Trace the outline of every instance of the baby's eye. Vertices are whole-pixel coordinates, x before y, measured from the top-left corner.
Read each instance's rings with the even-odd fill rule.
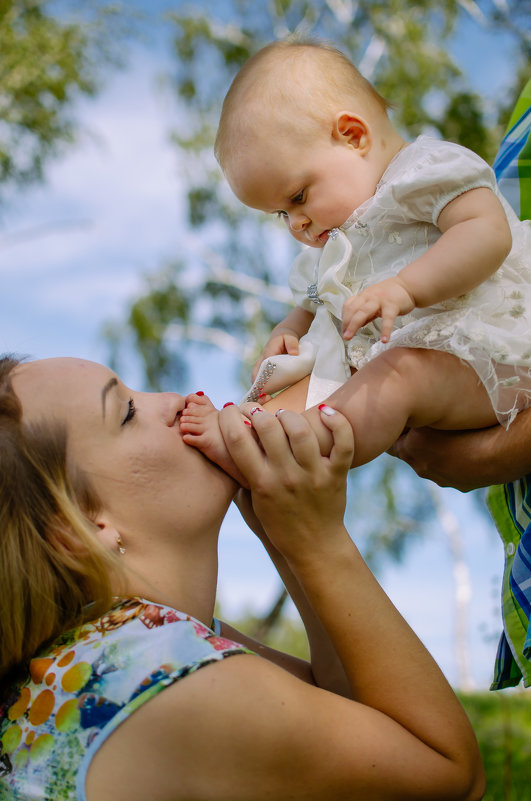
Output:
[[[136,408],[132,397],[128,401],[128,408],[127,413],[121,424],[122,426],[129,422],[129,421],[133,419],[136,414]]]
[[[298,193],[292,198],[292,202],[295,203],[300,203],[303,201],[304,191],[305,190],[302,190]]]
[[[277,217],[277,218],[282,219],[286,218],[288,216],[286,211],[280,210],[275,212],[274,212]]]

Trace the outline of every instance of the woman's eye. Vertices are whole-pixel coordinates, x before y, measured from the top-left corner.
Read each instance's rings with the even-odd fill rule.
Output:
[[[128,401],[128,408],[127,413],[121,424],[122,426],[129,422],[129,421],[133,419],[136,413],[136,408],[134,402],[131,397]]]
[[[286,212],[281,210],[276,212],[275,213],[277,217],[277,218],[282,219],[286,218],[288,216]]]
[[[303,200],[304,190],[301,190],[297,195],[292,198],[292,202],[295,203],[301,203]]]

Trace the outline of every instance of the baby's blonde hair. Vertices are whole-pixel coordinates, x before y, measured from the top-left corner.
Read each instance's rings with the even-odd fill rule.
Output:
[[[88,618],[94,618],[108,609],[112,603],[110,574],[117,571],[117,559],[98,542],[95,526],[90,519],[100,506],[99,501],[82,471],[67,461],[67,432],[63,425],[50,421],[31,425],[23,422],[21,405],[11,385],[11,374],[20,361],[7,355],[0,360],[0,684],[8,673],[34,656],[40,646],[69,628]]]
[[[340,110],[355,110],[370,118],[387,113],[390,105],[342,52],[333,46],[311,40],[287,39],[271,43],[260,50],[246,62],[234,79],[224,101],[214,148],[215,156],[223,170],[236,154],[247,137],[252,137],[261,119],[268,120],[273,114],[280,121],[287,122],[298,131],[310,124],[321,126],[330,123],[334,113]]]

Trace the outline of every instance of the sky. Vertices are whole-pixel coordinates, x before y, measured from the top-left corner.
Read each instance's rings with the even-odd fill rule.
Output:
[[[144,277],[183,250],[201,246],[196,235],[187,228],[182,185],[179,179],[179,155],[170,142],[169,132],[175,120],[175,107],[156,79],[169,61],[163,37],[156,46],[134,45],[126,68],[113,74],[98,98],[78,102],[77,113],[83,132],[78,144],[48,168],[45,184],[10,194],[0,216],[0,351],[23,353],[35,358],[68,355],[106,362],[110,356],[101,332],[106,321],[121,319],[127,302],[143,287]],[[453,578],[449,546],[442,528],[434,522],[429,539],[412,547],[401,566],[384,565],[378,576],[388,594],[436,658],[451,683],[459,683],[454,646]],[[504,555],[492,523],[477,511],[475,500],[454,490],[441,490],[441,498],[464,535],[465,555],[472,588],[468,618],[468,636],[471,680],[476,688],[488,689],[500,620],[498,599]],[[221,535],[219,597],[226,617],[265,610],[278,592],[278,580],[256,540],[246,530],[235,511],[229,511]],[[467,27],[455,40],[455,52],[474,77],[477,90],[494,99],[510,84],[511,53],[508,45]],[[213,348],[209,351],[192,349],[191,371],[177,391],[184,393],[202,388],[218,404],[241,397],[233,358]],[[132,365],[122,377],[132,386],[140,381]],[[349,528],[355,538],[354,519]]]

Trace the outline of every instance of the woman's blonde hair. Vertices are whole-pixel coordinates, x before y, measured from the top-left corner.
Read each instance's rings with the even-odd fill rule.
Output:
[[[268,121],[272,115],[277,119],[287,121],[290,117],[295,121],[296,131],[310,123],[322,125],[337,110],[356,108],[372,115],[386,113],[391,106],[358,70],[345,54],[332,45],[314,40],[289,37],[286,39],[270,43],[253,55],[243,66],[235,77],[224,100],[214,147],[214,152],[220,166],[225,169],[230,159],[237,155],[243,139],[253,135],[253,124],[251,114]]]
[[[41,645],[69,628],[106,611],[112,604],[110,573],[117,568],[117,558],[100,544],[90,517],[99,509],[99,501],[82,470],[68,463],[66,427],[58,423],[24,424],[22,417],[22,406],[12,387],[11,374],[20,361],[9,355],[0,360],[0,679],[35,655]]]

